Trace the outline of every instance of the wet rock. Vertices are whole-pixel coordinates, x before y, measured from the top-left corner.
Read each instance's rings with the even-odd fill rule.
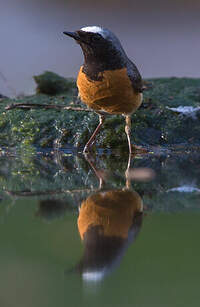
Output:
[[[39,201],[35,211],[36,216],[49,221],[59,218],[73,211],[77,212],[80,204],[84,200],[95,191],[99,191],[99,182],[95,173],[83,155],[66,155],[63,151],[53,152],[45,150],[39,154],[35,152],[25,153],[23,149],[20,155],[0,155],[0,185],[1,191],[0,198],[7,199],[12,199],[12,203],[21,197],[29,203],[29,199],[35,198]],[[200,211],[199,200],[200,181],[199,152],[200,146],[196,147],[192,146],[187,147],[180,145],[170,148],[157,150],[157,154],[152,148],[151,153],[140,156],[132,161],[129,175],[132,180],[132,187],[143,199],[144,206],[155,211],[164,211],[173,212],[194,209]],[[93,156],[96,169],[101,170],[101,174],[106,174],[103,190],[112,189],[124,189],[125,185],[125,173],[127,166],[128,154],[114,155]],[[148,176],[144,175],[147,172]],[[141,178],[141,171],[143,174]]]
[[[150,127],[151,128],[145,127],[147,128],[138,129],[138,137],[143,140],[143,141],[145,144],[149,144],[151,145],[153,141],[154,146],[156,144],[161,144],[162,142],[162,135],[161,131],[155,129]]]
[[[40,108],[27,110],[15,109],[9,111],[5,111],[5,107],[13,103],[44,104],[79,107],[81,106],[73,102],[76,89],[75,84],[75,80],[63,78],[51,72],[46,72],[39,76],[35,77],[37,84],[37,94],[12,100],[13,99],[2,99],[0,106],[0,145],[5,146],[34,145],[45,148],[58,144],[60,148],[67,145],[78,147],[83,147],[98,123],[98,118],[96,114],[92,112],[78,111],[58,109],[44,109]],[[132,116],[132,143],[139,145],[158,145],[185,144],[200,144],[200,111],[197,109],[200,107],[199,90],[200,79],[182,78],[161,78],[148,80],[148,90],[144,92],[144,101],[141,107]],[[126,136],[124,132],[124,118],[121,116],[108,116],[103,128],[97,138],[97,147],[117,149],[127,151],[128,149]],[[195,110],[195,116],[190,116],[190,113],[182,114],[173,110],[180,107],[184,110]],[[82,104],[83,108],[86,106]]]

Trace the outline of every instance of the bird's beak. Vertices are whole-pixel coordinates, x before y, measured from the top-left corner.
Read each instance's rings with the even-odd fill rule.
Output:
[[[79,41],[80,39],[80,37],[77,32],[69,32],[66,31],[62,33],[64,34],[71,37],[76,40]]]

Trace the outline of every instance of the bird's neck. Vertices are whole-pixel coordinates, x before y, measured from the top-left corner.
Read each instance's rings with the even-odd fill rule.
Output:
[[[98,76],[100,72],[102,72],[106,70],[111,70],[120,69],[126,66],[124,59],[119,56],[120,55],[116,56],[105,55],[95,56],[91,54],[84,54],[84,58],[83,71],[90,79],[94,80],[98,80],[99,78]]]

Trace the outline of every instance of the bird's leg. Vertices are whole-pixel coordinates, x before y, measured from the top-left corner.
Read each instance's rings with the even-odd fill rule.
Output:
[[[129,148],[129,155],[127,167],[125,174],[126,180],[126,188],[129,189],[131,188],[131,185],[129,177],[129,171],[131,162],[132,154],[132,148],[130,139],[131,131],[131,116],[129,115],[128,114],[125,118],[126,123],[125,128],[125,130],[127,137]]]
[[[131,187],[131,182],[129,174],[130,167],[131,163],[131,159],[132,157],[130,153],[129,152],[128,165],[127,163],[127,168],[125,172],[126,184],[126,189],[130,189],[129,190],[133,187]]]
[[[91,146],[95,139],[97,134],[99,133],[99,131],[105,120],[105,116],[104,115],[100,115],[99,113],[99,123],[97,127],[93,133],[89,140],[86,144],[84,148],[83,153],[89,152],[88,151],[90,146]]]
[[[125,117],[126,124],[125,126],[125,130],[127,137],[129,148],[129,155],[133,154],[132,153],[132,148],[130,139],[131,131],[131,117],[132,116],[128,115],[126,116]]]
[[[91,168],[92,169],[99,180],[99,188],[97,189],[101,190],[102,189],[104,184],[105,184],[105,175],[103,171],[102,170],[98,170],[95,163],[92,158],[92,157],[89,152],[88,154],[87,152],[87,155],[85,152],[84,156],[86,160],[89,164]]]

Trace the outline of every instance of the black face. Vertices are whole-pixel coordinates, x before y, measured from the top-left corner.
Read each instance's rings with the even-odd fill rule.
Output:
[[[64,34],[65,34],[75,39],[75,40],[81,47],[85,56],[92,56],[92,54],[97,58],[101,57],[102,58],[106,56],[107,58],[110,54],[111,55],[113,56],[116,52],[117,54],[117,50],[114,45],[113,45],[111,40],[106,39],[100,34],[99,33],[87,32],[80,30],[79,30],[75,32],[64,32]]]
[[[84,44],[90,46],[91,48],[95,48],[101,45],[103,45],[107,43],[107,42],[100,34],[96,33],[86,32],[79,30],[77,32],[80,38],[80,40],[78,41],[80,44]]]
[[[84,44],[95,47],[97,43],[98,44],[102,44],[107,42],[106,41],[103,37],[103,36],[97,33],[87,32],[80,30],[79,31],[73,32],[62,32],[65,34],[75,39],[77,43],[82,44]]]
[[[81,38],[81,40],[79,43],[83,51],[85,58],[89,57],[93,57],[98,61],[105,61],[109,60],[110,56],[113,56],[116,52],[115,48],[112,43],[112,42],[108,40],[103,38],[100,34],[96,33],[90,33],[84,32],[80,34]]]
[[[124,67],[126,63],[126,58],[122,54],[122,52],[119,46],[120,43],[114,43],[113,37],[104,38],[101,34],[97,33],[89,32],[79,30],[75,32],[65,32],[63,33],[73,38],[81,47],[83,51],[84,57],[84,72],[88,74],[94,80],[98,74],[98,72],[111,69],[116,69]]]

